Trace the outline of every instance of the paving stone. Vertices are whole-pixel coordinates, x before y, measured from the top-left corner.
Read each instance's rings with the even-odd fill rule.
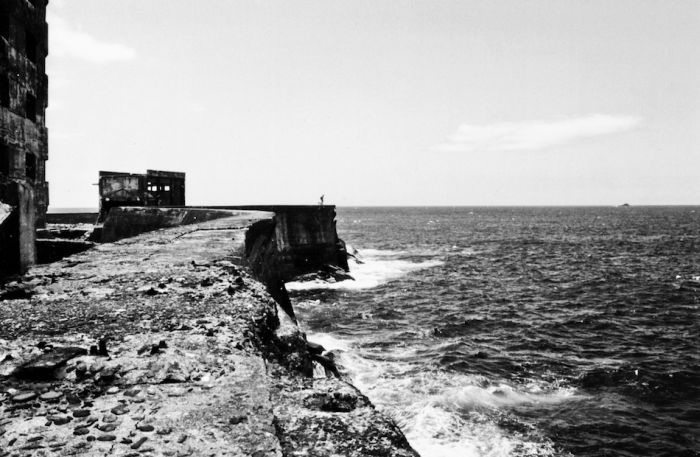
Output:
[[[61,397],[63,397],[63,393],[62,392],[52,391],[48,391],[50,392],[43,393],[39,398],[44,401],[50,402],[54,402],[60,400]]]
[[[138,449],[146,442],[148,438],[146,437],[141,437],[130,446],[132,450],[133,449]]]
[[[17,394],[12,397],[12,401],[15,402],[20,403],[29,401],[35,399],[38,395],[34,392],[24,392]]]
[[[89,433],[89,429],[86,427],[77,427],[79,428],[75,428],[73,432],[74,435],[86,435]]]
[[[111,414],[107,414],[103,416],[102,421],[106,423],[113,423],[117,421],[118,419],[116,415]]]
[[[110,432],[114,431],[117,427],[117,425],[112,423],[107,423],[109,424],[101,424],[97,426],[98,430],[99,430],[103,432]]]
[[[125,406],[121,405],[111,409],[111,413],[117,415],[121,415],[125,414],[129,412],[129,409]]]

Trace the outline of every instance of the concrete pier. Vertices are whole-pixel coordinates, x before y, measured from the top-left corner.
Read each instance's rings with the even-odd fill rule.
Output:
[[[257,280],[246,259],[246,233],[251,225],[272,220],[274,214],[257,211],[229,211],[228,215],[211,221],[159,230],[95,247],[52,264],[35,267],[20,282],[10,283],[0,290],[0,457],[31,455],[129,455],[344,456],[416,456],[397,426],[376,411],[367,398],[346,382],[335,378],[314,379],[308,376],[311,360],[304,335],[267,292],[268,287]]]

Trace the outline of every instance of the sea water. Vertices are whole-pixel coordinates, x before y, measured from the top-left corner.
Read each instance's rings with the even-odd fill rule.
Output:
[[[616,208],[338,208],[338,235],[357,250],[359,262],[351,262],[351,273],[357,280],[337,283],[289,283],[300,322],[310,339],[334,351],[345,375],[402,428],[410,443],[423,457],[462,456],[700,456],[700,207],[626,207]]]

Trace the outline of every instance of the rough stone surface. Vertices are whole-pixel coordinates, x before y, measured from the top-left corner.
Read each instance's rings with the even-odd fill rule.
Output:
[[[336,455],[417,456],[393,423],[378,413],[356,389],[337,379],[314,379],[307,376],[311,362],[305,337],[248,269],[244,248],[246,230],[253,222],[271,219],[270,213],[240,212],[223,219],[148,233],[66,258],[58,263],[34,268],[20,283],[29,293],[0,301],[0,455],[224,455],[247,456]],[[56,365],[49,376],[38,380],[15,376],[19,368],[58,348],[94,346],[105,340],[109,355],[78,354]],[[17,395],[30,395],[25,401],[12,401]]]

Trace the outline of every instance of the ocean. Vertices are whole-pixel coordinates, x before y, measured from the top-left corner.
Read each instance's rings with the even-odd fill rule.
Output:
[[[351,262],[351,273],[357,280],[337,283],[288,283],[299,319],[309,339],[333,351],[344,375],[400,426],[411,444],[423,457],[466,456],[700,456],[700,207],[493,207],[421,208],[338,208],[338,234],[357,251],[360,262]]]

